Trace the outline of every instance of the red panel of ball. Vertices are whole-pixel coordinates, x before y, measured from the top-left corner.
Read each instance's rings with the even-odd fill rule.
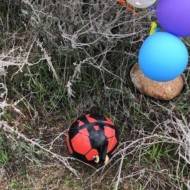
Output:
[[[98,151],[95,149],[93,149],[89,151],[85,156],[88,161],[90,161],[94,160],[95,156],[99,155]]]
[[[79,133],[72,139],[71,140],[72,146],[75,152],[79,153],[80,154],[84,155],[92,148],[90,142],[89,137]]]
[[[105,136],[108,138],[112,138],[111,137],[115,136],[115,129],[108,127],[110,126],[105,126],[104,129]]]
[[[118,142],[117,141],[116,137],[115,136],[113,137],[108,139],[108,144],[107,153],[113,152],[112,151],[116,146]]]

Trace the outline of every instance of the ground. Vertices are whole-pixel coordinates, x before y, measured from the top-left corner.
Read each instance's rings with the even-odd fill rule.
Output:
[[[1,86],[0,91],[1,121],[0,126],[0,189],[21,190],[41,190],[46,189],[59,190],[90,189],[97,190],[116,189],[127,190],[168,190],[188,189],[190,181],[189,171],[190,157],[190,136],[189,116],[190,112],[189,100],[190,96],[189,69],[184,72],[186,86],[181,95],[171,101],[160,101],[140,94],[134,87],[129,76],[131,66],[137,62],[138,50],[143,40],[148,35],[151,19],[155,20],[153,10],[141,10],[134,14],[121,7],[114,1],[87,0],[45,1],[20,0],[22,1],[3,0],[0,6],[0,23],[1,29],[0,38],[0,82]],[[65,137],[67,130],[73,121],[84,112],[103,114],[112,118],[119,131],[120,143],[109,164],[104,167],[91,166],[74,159],[69,155],[65,144]],[[189,48],[188,39],[183,40]]]

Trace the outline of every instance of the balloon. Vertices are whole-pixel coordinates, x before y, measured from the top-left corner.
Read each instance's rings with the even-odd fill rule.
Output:
[[[137,8],[147,8],[153,5],[156,1],[157,0],[127,0],[128,3],[133,6]]]
[[[159,0],[157,6],[156,10],[156,14],[158,19],[158,21],[162,28],[166,31],[174,34],[178,36],[190,36],[190,0]]]
[[[144,42],[140,49],[139,56],[139,64],[140,68],[145,75],[146,76],[151,79],[157,81],[161,82],[168,81],[172,80],[179,76],[185,69],[188,63],[188,51],[184,43],[177,37],[169,33],[165,32],[157,32],[147,38]]]

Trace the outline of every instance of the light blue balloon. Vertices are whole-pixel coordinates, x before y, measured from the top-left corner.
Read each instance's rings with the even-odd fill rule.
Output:
[[[146,76],[151,79],[156,81],[163,82],[172,80],[181,75],[186,68],[188,63],[188,51],[184,43],[177,37],[169,33],[165,32],[156,32],[156,33],[148,37],[144,42],[140,49],[139,56],[139,62],[140,68],[145,75]]]

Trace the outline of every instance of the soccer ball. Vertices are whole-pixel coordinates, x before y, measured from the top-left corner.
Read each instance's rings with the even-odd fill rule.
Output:
[[[68,131],[67,146],[70,153],[71,154],[79,159],[83,161],[88,162],[104,163],[108,160],[117,146],[119,141],[118,140],[118,132],[111,119],[108,118],[101,115],[89,114],[85,114],[87,115],[83,115],[76,120],[71,126]]]

